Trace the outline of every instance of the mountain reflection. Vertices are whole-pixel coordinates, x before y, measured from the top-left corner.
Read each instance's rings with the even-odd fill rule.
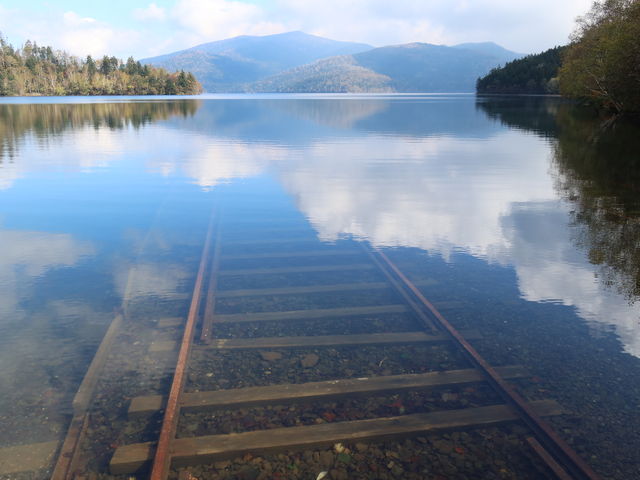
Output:
[[[176,128],[208,136],[215,135],[255,144],[260,143],[280,144],[295,146],[329,138],[350,138],[355,134],[367,133],[388,136],[416,137],[453,136],[471,138],[486,138],[499,132],[502,128],[494,122],[487,122],[485,113],[477,111],[470,96],[462,95],[453,97],[410,97],[391,98],[385,97],[307,98],[288,98],[218,99],[204,102],[196,115],[188,121],[173,119],[170,123]]]
[[[367,99],[352,98],[343,100],[319,99],[275,100],[267,103],[268,108],[280,109],[295,118],[334,128],[354,128],[361,122],[381,112],[385,112],[388,107],[388,103],[384,101],[374,101]]]
[[[111,129],[138,128],[154,121],[167,119],[177,115],[185,117],[193,115],[198,109],[200,102],[195,100],[183,100],[168,102],[86,103],[18,104],[0,104],[0,168],[5,160],[14,158],[21,143],[27,136],[32,135],[40,141],[46,141],[65,131],[90,126],[94,128],[106,127]]]

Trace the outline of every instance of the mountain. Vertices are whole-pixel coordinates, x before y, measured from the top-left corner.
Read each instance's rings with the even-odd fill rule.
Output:
[[[492,43],[472,44],[465,44],[452,47],[420,43],[412,43],[403,45],[387,46],[349,55],[324,59],[283,72],[248,86],[249,91],[262,92],[442,92],[473,92],[478,78],[506,61],[521,56]]]
[[[524,56],[524,54],[515,53],[493,42],[481,42],[477,43],[465,43],[452,46],[455,48],[469,50],[491,57],[495,58],[499,64],[505,64],[516,59]]]
[[[204,44],[170,54],[140,60],[144,64],[149,64],[166,68],[172,71],[183,70],[193,72],[208,92],[235,91],[243,90],[241,86],[323,58],[341,55],[348,55],[372,49],[370,45],[358,43],[336,41],[300,32],[287,33],[264,36],[242,36]]]
[[[563,55],[567,47],[556,47],[538,54],[530,55],[507,63],[504,67],[494,69],[488,74],[477,81],[477,92],[487,94],[549,94],[558,93],[558,84],[557,77],[562,61]]]
[[[354,56],[344,55],[321,60],[316,62],[289,70],[247,86],[247,90],[253,92],[268,92],[289,93],[312,92],[353,93],[380,93],[393,92],[392,79],[386,75],[378,73],[358,64]]]
[[[142,60],[142,63],[163,67],[169,70],[183,70],[193,72],[208,92],[463,92],[474,92],[477,78],[485,75],[495,68],[522,56],[491,42],[459,44],[452,47],[422,43],[414,43],[376,48],[366,44],[336,41],[300,32],[263,36],[242,36],[201,45],[182,51]]]

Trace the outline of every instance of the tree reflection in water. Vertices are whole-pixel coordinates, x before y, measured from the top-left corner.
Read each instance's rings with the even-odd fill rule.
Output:
[[[600,266],[600,274],[606,283],[618,289],[634,302],[640,298],[640,173],[640,126],[620,120],[606,129],[601,128],[601,120],[578,109],[563,108],[559,111],[557,117],[560,131],[554,152],[554,162],[558,172],[557,185],[561,195],[574,205],[573,217],[576,224],[587,228],[578,229],[576,239],[579,246],[587,249],[590,262]]]
[[[136,129],[157,120],[165,120],[173,116],[189,117],[195,114],[201,104],[200,100],[152,101],[133,102],[93,103],[60,103],[0,104],[0,167],[3,162],[14,158],[21,143],[27,136],[32,135],[40,141],[45,142],[68,130],[73,130],[87,126],[92,126],[97,129],[103,127],[114,129],[123,129],[129,127]]]
[[[476,105],[489,116],[510,126],[530,131],[550,139],[554,153],[552,162],[556,188],[560,196],[571,204],[575,244],[587,251],[590,262],[600,268],[598,274],[604,283],[624,294],[632,303],[640,299],[640,125],[628,120],[621,119],[609,125],[589,109],[554,98],[541,99],[532,97],[496,98],[480,97]]]

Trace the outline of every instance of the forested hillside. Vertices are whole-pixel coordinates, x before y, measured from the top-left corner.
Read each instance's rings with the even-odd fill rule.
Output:
[[[292,69],[245,86],[246,91],[263,92],[355,92],[473,92],[476,79],[506,58],[517,58],[518,54],[504,49],[494,44],[468,44],[452,47],[420,43],[412,43],[378,48],[355,54],[332,57]]]
[[[559,70],[562,63],[562,56],[567,47],[555,47],[539,54],[530,55],[510,62],[503,67],[494,69],[487,75],[477,80],[477,93],[492,94],[555,94],[559,92],[557,79]]]
[[[163,69],[140,64],[131,57],[124,63],[115,57],[104,56],[101,60],[95,60],[90,56],[83,60],[47,46],[41,47],[29,41],[21,48],[15,48],[4,39],[0,37],[0,96],[31,96],[38,95],[49,96],[72,95],[176,95],[201,93],[202,87],[191,73],[180,72],[170,73]]]
[[[338,93],[384,93],[393,92],[391,85],[392,79],[387,76],[377,73],[358,64],[352,55],[344,55],[325,59],[284,72],[253,84],[246,89],[251,91],[260,92],[294,93],[298,92],[321,93],[329,92]]]

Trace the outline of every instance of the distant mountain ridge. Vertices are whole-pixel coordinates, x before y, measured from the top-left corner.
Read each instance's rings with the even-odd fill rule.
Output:
[[[522,56],[491,42],[460,44],[452,47],[422,43],[414,43],[376,48],[366,44],[336,41],[299,32],[291,32],[259,37],[243,36],[206,44],[170,54],[142,60],[142,62],[174,70],[184,69],[193,72],[208,92],[470,92],[474,92],[476,80],[494,68]]]
[[[141,60],[142,64],[162,65],[171,70],[183,70],[193,72],[208,92],[244,90],[242,86],[299,66],[324,58],[339,55],[347,55],[373,49],[370,45],[359,43],[336,41],[300,32],[287,33],[263,36],[241,36],[200,45],[184,50],[165,55]]]
[[[526,55],[513,52],[493,42],[478,42],[476,43],[465,43],[454,45],[453,48],[469,50],[485,55],[490,56],[498,60],[503,64]]]

